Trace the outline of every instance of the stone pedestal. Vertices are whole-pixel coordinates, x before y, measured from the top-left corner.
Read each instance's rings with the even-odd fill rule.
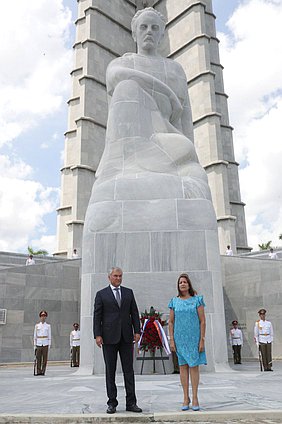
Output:
[[[227,363],[226,336],[220,262],[216,218],[211,201],[204,199],[175,199],[105,201],[97,203],[90,203],[87,213],[84,234],[81,299],[81,327],[82,331],[81,346],[81,365],[79,373],[99,374],[104,372],[102,353],[94,344],[92,329],[94,299],[96,292],[108,284],[107,272],[113,265],[124,269],[123,285],[133,289],[140,312],[151,306],[164,313],[169,313],[167,305],[170,299],[177,294],[176,282],[180,273],[187,272],[197,293],[204,296],[207,321],[206,344],[208,363],[206,369],[212,371],[217,370]],[[107,224],[102,231],[95,231],[96,219],[103,216]]]

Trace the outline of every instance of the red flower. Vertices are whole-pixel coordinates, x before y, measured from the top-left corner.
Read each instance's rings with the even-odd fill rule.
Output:
[[[145,312],[141,314],[141,318],[140,318],[142,325],[143,334],[140,346],[140,350],[155,352],[155,350],[163,346],[158,333],[153,321],[157,320],[162,326],[166,325],[166,321],[162,321],[161,318],[162,314],[156,311],[154,307],[151,306],[149,312],[146,309]],[[144,324],[146,319],[148,319],[147,325],[144,330]]]

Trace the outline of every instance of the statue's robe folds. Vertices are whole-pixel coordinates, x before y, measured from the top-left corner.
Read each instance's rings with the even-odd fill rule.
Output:
[[[109,111],[106,136],[105,149],[97,171],[90,202],[89,209],[94,207],[92,218],[87,214],[91,222],[87,221],[90,231],[100,231],[112,226],[113,214],[106,209],[114,207],[112,201],[133,200],[180,199],[210,199],[210,193],[205,172],[199,163],[193,143],[193,132],[190,105],[187,92],[187,82],[183,69],[177,62],[160,57],[149,58],[138,54],[129,53],[111,62],[107,71],[107,87],[109,98]]]

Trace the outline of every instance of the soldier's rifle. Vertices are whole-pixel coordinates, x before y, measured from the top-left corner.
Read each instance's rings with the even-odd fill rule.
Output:
[[[260,370],[262,373],[263,369],[262,358],[260,346],[258,343],[258,355],[260,366]]]
[[[34,352],[34,365],[33,372],[34,376],[36,375],[37,361],[37,355],[36,357],[37,353],[37,349],[35,349]]]

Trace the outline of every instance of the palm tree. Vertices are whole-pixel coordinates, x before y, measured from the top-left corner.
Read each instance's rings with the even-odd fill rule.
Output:
[[[28,246],[28,250],[29,254],[34,256],[41,255],[45,256],[48,255],[48,251],[47,251],[43,249],[35,251],[32,247]]]
[[[270,249],[272,241],[268,241],[267,243],[263,243],[259,244],[258,245],[261,251],[262,250],[266,250]]]

